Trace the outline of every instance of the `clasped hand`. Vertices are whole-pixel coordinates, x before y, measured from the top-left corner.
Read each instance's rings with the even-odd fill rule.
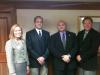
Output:
[[[68,55],[62,55],[62,60],[67,63],[71,62],[70,61],[70,56]]]
[[[37,60],[42,66],[45,62],[45,59],[42,55],[41,57],[38,57]]]

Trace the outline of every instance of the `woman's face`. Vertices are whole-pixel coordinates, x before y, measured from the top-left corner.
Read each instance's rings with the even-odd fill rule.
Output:
[[[21,38],[22,34],[22,31],[20,27],[16,27],[14,31],[14,37],[17,38]]]

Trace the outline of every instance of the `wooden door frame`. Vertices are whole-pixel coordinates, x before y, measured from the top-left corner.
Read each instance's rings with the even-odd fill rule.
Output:
[[[6,7],[7,8],[1,8],[0,6],[0,13],[9,13],[11,17],[11,23],[10,27],[14,24],[17,23],[16,16],[16,9],[15,8],[11,8],[10,6],[10,8]],[[0,57],[1,55],[0,59],[4,58],[3,59],[2,62],[5,62],[6,61],[6,57],[4,56],[6,56],[4,52],[1,52],[0,55],[1,53]],[[10,29],[11,28],[9,28],[9,29]],[[1,61],[0,60],[0,62],[1,62]]]
[[[17,22],[16,9],[13,7],[0,7],[0,13],[10,13],[12,20],[12,25],[16,23],[17,23]]]

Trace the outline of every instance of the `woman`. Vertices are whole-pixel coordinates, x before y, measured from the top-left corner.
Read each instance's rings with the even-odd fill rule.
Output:
[[[28,71],[29,73],[29,66],[28,68],[29,63],[27,53],[25,42],[22,38],[22,36],[23,32],[21,27],[17,24],[16,24],[12,26],[10,31],[9,38],[9,39],[6,43],[5,47],[6,53],[7,63],[10,75],[26,75],[27,73]]]

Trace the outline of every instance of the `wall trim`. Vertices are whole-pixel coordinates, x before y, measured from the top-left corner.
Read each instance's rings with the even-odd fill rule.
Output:
[[[100,10],[100,2],[67,2],[61,1],[63,2],[59,1],[6,1],[4,2],[0,2],[0,7],[15,7],[17,9],[55,9],[66,10],[64,9],[73,10]]]

